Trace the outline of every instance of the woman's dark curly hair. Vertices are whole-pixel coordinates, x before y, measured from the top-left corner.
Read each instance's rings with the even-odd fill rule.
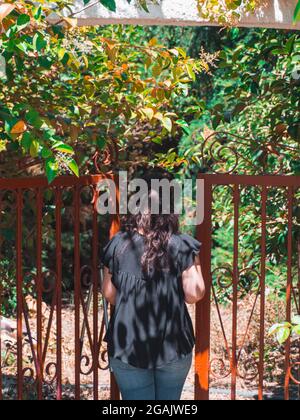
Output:
[[[162,188],[159,192],[159,214],[152,214],[149,210],[145,212],[139,210],[136,214],[130,214],[122,218],[122,230],[127,232],[133,235],[136,231],[143,234],[145,241],[145,246],[143,255],[141,260],[143,271],[147,273],[153,270],[161,270],[169,267],[168,248],[169,240],[173,234],[178,234],[179,230],[179,216],[175,212],[174,193],[171,187],[170,208],[170,213],[164,214],[162,210]],[[151,182],[153,179],[160,180],[166,179],[172,182],[173,178],[167,171],[159,169],[147,170],[145,174],[139,177],[146,181],[148,186],[148,209],[150,208],[151,196]]]

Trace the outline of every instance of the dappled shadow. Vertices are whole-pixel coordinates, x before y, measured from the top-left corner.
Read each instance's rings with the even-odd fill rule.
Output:
[[[15,375],[3,375],[2,379],[3,385],[2,390],[3,388],[3,400],[17,400],[17,379]],[[38,400],[37,393],[37,384],[29,379],[24,378],[23,387],[23,400]],[[62,385],[62,393],[61,400],[75,400],[75,385],[70,383]],[[57,396],[56,392],[55,385],[51,385],[43,384],[42,400],[57,400]],[[81,384],[81,393],[80,400],[93,400],[93,384]],[[110,391],[108,386],[103,384],[104,385],[99,385],[99,394],[101,400],[109,400]]]
[[[184,294],[181,279],[181,275],[175,262],[171,263],[168,269],[154,271],[148,275],[142,274],[140,262],[143,246],[143,238],[139,235],[124,234],[120,240],[121,244],[116,245],[116,250],[107,250],[114,254],[113,275],[113,283],[119,291],[107,338],[109,351],[114,357],[122,359],[127,358],[128,363],[141,368],[148,368],[154,366],[159,366],[177,359],[179,355],[190,354],[194,341],[192,325],[188,311],[184,301]],[[174,239],[176,248],[176,239]]]

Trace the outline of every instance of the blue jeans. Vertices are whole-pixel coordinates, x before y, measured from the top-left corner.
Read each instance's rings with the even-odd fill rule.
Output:
[[[114,358],[110,358],[110,364],[112,368],[122,396],[122,400],[180,400],[183,388],[185,382],[192,363],[192,353],[183,358],[154,369],[140,369]]]

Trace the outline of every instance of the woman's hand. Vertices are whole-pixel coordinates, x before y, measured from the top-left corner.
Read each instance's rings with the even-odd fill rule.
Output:
[[[109,271],[105,266],[104,271],[104,277],[102,289],[102,293],[106,300],[111,304],[115,306],[116,302],[117,289],[115,287],[112,282],[112,276]]]
[[[185,294],[185,299],[186,303],[190,304],[194,304],[198,302],[204,298],[205,294],[205,285],[202,273],[199,256],[195,257],[195,262],[192,267],[183,272],[182,278],[184,294]]]

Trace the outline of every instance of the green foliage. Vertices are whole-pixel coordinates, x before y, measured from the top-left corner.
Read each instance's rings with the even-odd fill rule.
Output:
[[[0,299],[0,305],[1,315],[8,317],[16,313],[17,303],[17,295],[16,288],[14,284],[16,274],[14,269],[12,269],[11,264],[8,260],[4,259],[0,259],[0,277],[1,281],[0,290],[1,294]]]
[[[271,30],[239,30],[235,28],[225,34],[220,41],[222,50],[219,55],[219,62],[218,69],[214,70],[213,89],[202,118],[194,123],[193,128],[199,131],[184,140],[183,144],[187,158],[199,166],[202,150],[201,143],[216,130],[231,133],[226,142],[227,148],[223,148],[222,168],[223,172],[229,171],[235,163],[235,157],[232,153],[232,149],[239,149],[239,166],[235,169],[242,173],[258,173],[265,172],[274,173],[280,170],[286,173],[299,174],[298,148],[300,132],[299,96],[300,36],[296,33]],[[212,135],[211,140],[207,142],[207,152],[215,139]],[[215,144],[215,152],[217,155],[217,146],[223,142]],[[199,143],[195,143],[195,138],[199,138]]]
[[[50,12],[48,2],[39,7],[27,5],[25,10],[13,5],[2,18],[3,30],[0,40],[0,55],[2,59],[2,72],[0,100],[0,147],[12,151],[21,152],[45,163],[45,171],[50,182],[60,173],[70,172],[78,176],[79,170],[89,159],[89,151],[107,141],[116,142],[124,149],[132,138],[136,138],[136,126],[148,124],[150,128],[147,140],[162,143],[164,139],[181,131],[180,116],[173,111],[178,97],[187,94],[189,84],[194,81],[198,72],[207,71],[207,64],[201,59],[192,59],[180,48],[169,49],[158,43],[156,39],[144,40],[138,45],[135,37],[128,37],[132,32],[130,28],[124,27],[89,28],[77,29],[75,19],[61,16],[61,22],[66,26],[50,25],[46,19]],[[57,15],[62,10],[63,2],[58,2]],[[106,2],[106,7],[112,7],[111,3]],[[146,136],[141,132],[140,141]]]
[[[281,345],[285,343],[291,336],[300,336],[300,316],[296,316],[292,319],[292,323],[287,322],[278,324],[276,324],[270,329],[269,334],[272,335],[276,336],[277,342]]]
[[[213,128],[227,128],[231,132],[245,135],[245,126],[252,136],[257,128],[257,118],[262,116],[266,124],[256,138],[261,142],[253,152],[252,147],[244,154],[259,166],[263,162],[268,144],[263,140],[266,136],[266,128],[272,127],[275,141],[296,140],[299,134],[297,80],[290,82],[291,75],[297,75],[299,37],[295,35],[289,40],[284,32],[277,38],[268,40],[265,34],[261,38],[261,31],[250,31],[250,36],[239,36],[239,30],[235,29],[230,36],[237,49],[225,48],[220,55],[220,70],[215,75],[214,97],[208,107],[205,100],[212,82],[201,75],[208,71],[209,56],[203,55],[197,38],[190,42],[191,29],[187,28],[185,37],[175,34],[180,28],[159,30],[124,27],[93,29],[77,29],[75,16],[71,9],[68,19],[61,12],[66,9],[67,1],[56,1],[56,11],[65,27],[49,25],[46,20],[51,10],[49,2],[43,2],[39,8],[26,4],[22,9],[13,2],[7,3],[11,9],[1,10],[3,30],[0,42],[0,84],[3,88],[0,97],[0,150],[29,155],[37,161],[44,161],[45,171],[50,181],[61,173],[79,173],[79,167],[83,168],[89,160],[89,151],[106,142],[117,142],[125,150],[138,144],[152,142],[163,147],[156,162],[171,169],[183,164],[199,166],[199,145],[195,144],[178,157],[172,151],[166,156],[163,145],[165,139],[176,138],[183,132],[188,136],[195,125],[190,120],[198,120],[201,127],[209,118]],[[286,153],[292,173],[297,173],[299,166],[297,159],[290,158],[291,153]],[[184,46],[189,48],[197,59],[189,59],[183,48],[177,48],[179,36]],[[52,146],[57,143],[68,144],[68,151],[61,151]],[[149,32],[169,43],[169,48],[163,47]],[[268,163],[276,162],[277,147]],[[246,72],[249,67],[257,69],[255,73]],[[216,39],[209,37],[210,45],[215,43]],[[106,2],[106,7],[114,7],[112,2]],[[278,80],[278,74],[285,75],[282,81]],[[86,8],[91,2],[85,1]],[[287,57],[290,61],[287,69]],[[168,37],[173,32],[172,39]]]
[[[250,30],[233,28],[220,33],[218,29],[210,28],[191,29],[171,28],[162,35],[172,44],[180,36],[184,47],[190,44],[189,53],[199,57],[202,47],[213,54],[220,50],[217,68],[212,67],[210,74],[205,74],[194,83],[188,98],[191,103],[198,101],[198,117],[188,119],[179,149],[173,149],[168,155],[160,153],[157,160],[172,170],[178,171],[178,176],[195,176],[200,171],[235,172],[243,174],[280,173],[299,175],[299,89],[297,75],[300,41],[298,32],[257,29]],[[274,188],[268,190],[267,213],[267,255],[266,288],[269,300],[276,302],[286,299],[288,216],[286,191]],[[251,292],[259,294],[259,274],[261,266],[261,191],[257,188],[241,189],[239,240],[239,267],[241,271],[239,286],[239,298]],[[224,186],[214,190],[212,267],[214,271],[213,279],[217,296],[222,303],[229,303],[232,295],[232,278],[230,274],[233,258],[233,218],[232,191]],[[297,249],[300,234],[299,197],[297,192],[293,212],[293,250]],[[297,267],[297,252],[293,252],[293,267]],[[205,100],[201,108],[199,99]],[[180,106],[185,106],[181,98]],[[224,134],[215,135],[216,131]]]

